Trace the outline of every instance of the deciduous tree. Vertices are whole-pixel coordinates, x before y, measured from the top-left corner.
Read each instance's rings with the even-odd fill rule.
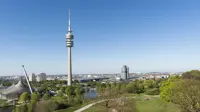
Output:
[[[28,93],[27,92],[23,92],[20,97],[20,101],[26,102],[28,99]]]

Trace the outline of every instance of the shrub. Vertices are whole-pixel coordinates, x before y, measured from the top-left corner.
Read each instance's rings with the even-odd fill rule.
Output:
[[[145,93],[148,95],[159,95],[160,92],[158,88],[154,88],[152,89],[148,89]]]

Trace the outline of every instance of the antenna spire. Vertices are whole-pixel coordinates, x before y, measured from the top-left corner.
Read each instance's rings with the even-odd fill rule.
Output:
[[[70,8],[69,11],[69,21],[68,32],[71,32],[71,28],[70,17]]]

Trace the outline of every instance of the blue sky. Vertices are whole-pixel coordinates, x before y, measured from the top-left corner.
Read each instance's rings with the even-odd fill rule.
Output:
[[[1,0],[0,5],[0,75],[22,75],[21,65],[24,64],[28,72],[29,73],[36,72],[34,73],[45,72],[48,74],[67,73],[67,51],[65,43],[65,34],[67,33],[68,21],[68,9],[71,9],[71,22],[75,37],[74,41],[73,56],[73,73],[118,73],[123,65],[128,65],[131,72],[147,72],[156,71],[160,72],[171,71],[184,71],[192,69],[199,69],[200,65],[200,43],[200,6],[199,8],[200,1],[196,0],[112,0]]]

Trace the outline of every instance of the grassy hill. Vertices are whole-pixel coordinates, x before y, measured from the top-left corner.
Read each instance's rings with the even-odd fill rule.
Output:
[[[159,99],[159,97],[150,96],[142,95],[134,95],[135,97],[129,100],[135,101],[133,102],[136,102],[131,104],[134,105],[131,107],[131,105],[129,102],[128,106],[130,106],[126,108],[129,108],[130,107],[133,108],[135,104],[135,109],[136,107],[135,111],[138,112],[180,112],[179,106],[178,106],[174,104],[163,101]],[[106,108],[103,106],[101,105],[105,105],[103,103],[102,104],[98,104],[84,111],[85,112],[106,112]],[[110,105],[111,107],[115,105],[115,102],[114,101],[110,103]],[[133,111],[126,111],[129,112],[134,112],[133,109],[132,110]],[[111,112],[111,108],[109,111]]]

